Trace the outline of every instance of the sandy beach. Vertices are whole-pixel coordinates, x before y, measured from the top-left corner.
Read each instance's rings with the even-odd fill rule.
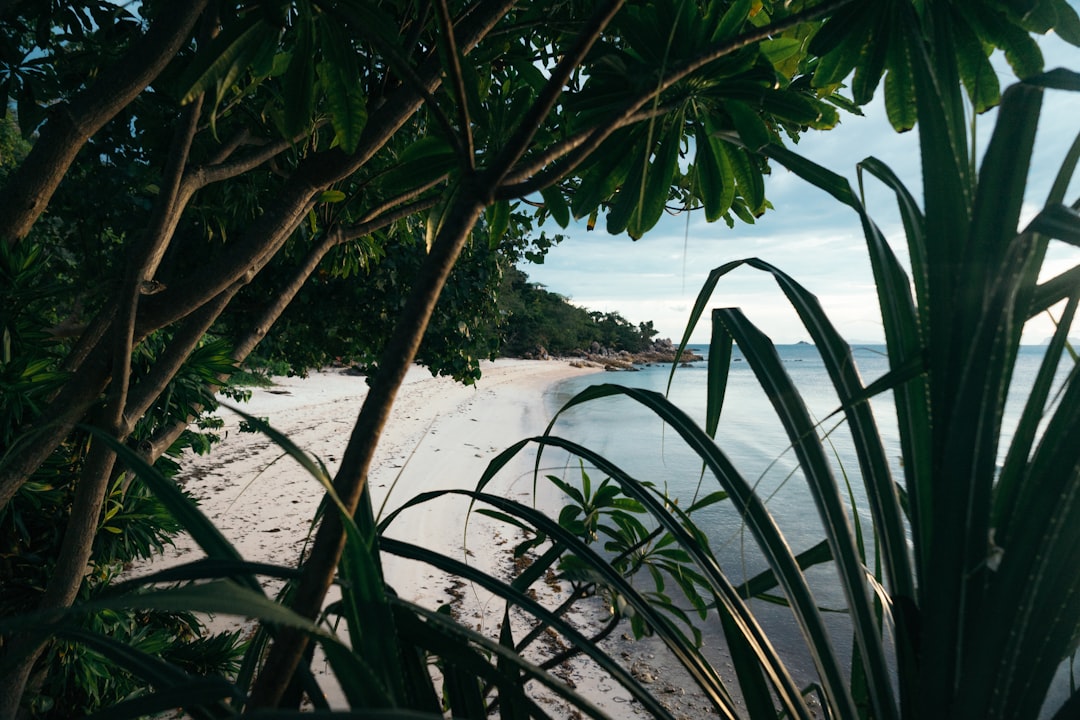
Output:
[[[435,378],[423,367],[412,368],[398,397],[369,479],[375,508],[384,516],[420,492],[453,488],[473,488],[492,458],[518,440],[541,433],[552,415],[550,390],[561,379],[596,371],[573,367],[562,361],[501,360],[483,363],[483,378],[472,388],[445,378]],[[295,565],[323,490],[263,435],[241,431],[241,417],[223,408],[222,440],[208,456],[184,458],[182,480],[207,514],[246,559]],[[244,411],[265,419],[334,472],[368,387],[364,379],[338,369],[312,373],[306,378],[274,378],[275,386],[254,389]],[[473,514],[464,533],[468,502],[461,498],[448,498],[403,512],[391,526],[386,535],[432,548],[497,573],[510,574],[517,530]],[[384,558],[387,581],[399,595],[432,608],[451,601],[459,620],[488,633],[495,632],[504,612],[501,604],[479,589],[441,575],[430,567],[394,558]],[[587,661],[577,660],[563,667],[558,674],[616,717],[639,716],[627,694]],[[529,503],[533,502],[533,454],[526,453],[501,472],[491,491]],[[196,559],[202,552],[184,535],[150,570]],[[537,505],[558,511],[560,499],[551,485],[541,483]],[[246,619],[217,617],[212,620],[213,629],[243,627]],[[581,614],[575,619],[583,625],[600,623],[605,617],[588,618]],[[551,581],[544,590],[557,600],[558,584]],[[630,664],[641,659],[622,651]]]

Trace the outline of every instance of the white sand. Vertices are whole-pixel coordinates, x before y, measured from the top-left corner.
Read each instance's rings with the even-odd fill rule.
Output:
[[[433,378],[425,368],[412,368],[398,396],[390,423],[380,442],[370,479],[376,513],[389,492],[386,513],[419,493],[448,488],[473,489],[492,457],[519,440],[542,433],[554,410],[546,399],[556,381],[594,371],[574,368],[560,361],[501,360],[483,364],[483,378],[471,389],[446,378]],[[224,410],[223,439],[208,456],[184,458],[185,488],[198,498],[204,511],[247,560],[295,565],[322,494],[321,487],[263,435],[239,432],[240,417]],[[263,418],[335,472],[367,388],[365,378],[328,370],[301,378],[276,378],[273,388],[255,389],[244,411]],[[437,550],[508,577],[511,567],[510,550],[520,537],[515,529],[474,514],[469,520],[469,537],[463,535],[468,500],[448,498],[403,512],[386,534]],[[426,566],[394,558],[384,558],[387,581],[401,596],[432,608],[453,601],[459,620],[489,634],[496,632],[504,611],[501,604],[475,587],[460,584]],[[587,661],[577,660],[559,674],[616,717],[636,716],[625,692]],[[501,473],[492,490],[527,503],[533,502],[533,453],[526,453]],[[180,537],[175,550],[149,568],[154,570],[196,558],[202,553],[187,537]],[[549,484],[541,483],[538,506],[558,511],[559,498]],[[243,618],[215,618],[211,626],[216,630],[242,626]],[[539,589],[554,600],[555,591],[550,584]]]

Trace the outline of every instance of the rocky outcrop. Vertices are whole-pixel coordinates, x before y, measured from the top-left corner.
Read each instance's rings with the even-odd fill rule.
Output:
[[[617,351],[602,347],[596,342],[592,343],[588,351],[578,351],[573,354],[580,366],[598,366],[610,371],[635,371],[639,365],[671,364],[675,362],[688,363],[703,360],[703,357],[686,349],[677,357],[678,349],[670,339],[661,339],[653,342],[651,347],[635,354],[624,350]]]

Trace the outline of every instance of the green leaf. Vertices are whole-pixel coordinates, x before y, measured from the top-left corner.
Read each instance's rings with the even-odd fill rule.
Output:
[[[763,178],[753,159],[748,152],[725,142],[721,147],[729,162],[737,182],[737,189],[745,203],[745,208],[740,208],[737,203],[733,203],[732,209],[737,213],[742,209],[746,209],[754,215],[760,214],[764,209],[765,199]],[[753,216],[748,220],[740,215],[744,221],[753,222]]]
[[[839,85],[858,65],[863,56],[870,39],[874,9],[872,4],[862,3],[853,3],[839,12],[826,23],[810,43],[810,54],[819,54],[820,58],[812,80],[813,86],[817,88],[831,88]],[[821,55],[817,49],[832,46]]]
[[[996,105],[1000,99],[1000,88],[996,73],[992,66],[982,43],[967,24],[961,17],[955,17],[953,29],[956,42],[958,69],[962,80],[974,107],[975,113],[981,113]]]
[[[550,215],[561,228],[565,228],[569,225],[570,219],[570,214],[569,207],[561,190],[556,186],[550,186],[540,191],[545,203],[545,207]]]
[[[674,124],[663,137],[653,162],[648,169],[648,175],[644,184],[644,192],[640,203],[629,224],[628,230],[631,238],[638,239],[655,226],[663,214],[678,165],[679,153],[682,138],[680,125]]]
[[[402,152],[396,164],[383,175],[383,186],[389,194],[398,194],[433,182],[452,171],[458,164],[454,150],[445,139],[436,135],[428,135],[415,141]]]
[[[319,194],[316,202],[323,203],[336,203],[344,201],[347,196],[343,191],[335,190],[326,190]]]
[[[1026,83],[1031,85],[1062,90],[1075,91],[1080,91],[1080,73],[1062,68],[1057,68],[1041,74],[1033,76],[1027,79]]]
[[[295,137],[310,126],[314,112],[315,98],[314,88],[315,84],[315,24],[308,4],[303,1],[300,5],[301,11],[296,21],[296,43],[283,79],[284,91],[284,130],[287,137]]]
[[[803,45],[803,41],[799,38],[782,36],[763,41],[760,45],[761,53],[775,66],[779,66],[785,61],[795,57],[800,57]]]
[[[724,107],[730,116],[743,143],[749,150],[757,151],[771,142],[772,137],[762,118],[745,102],[729,100],[724,103]]]
[[[725,10],[711,39],[715,43],[723,42],[731,39],[741,30],[748,20],[753,4],[752,0],[735,0]]]
[[[615,132],[593,155],[590,166],[585,171],[571,202],[571,208],[574,218],[578,219],[590,215],[623,184],[635,163],[639,171],[643,160],[644,147],[639,147],[640,134],[630,129]]]
[[[508,199],[496,202],[487,209],[485,213],[488,225],[488,241],[490,249],[496,249],[499,245],[509,226],[511,208]]]
[[[695,159],[694,166],[697,171],[698,192],[704,206],[707,221],[712,222],[717,220],[730,209],[735,193],[735,181],[729,161],[721,146],[721,141],[712,134],[707,117],[703,123],[697,124],[695,130]]]
[[[863,47],[862,54],[856,66],[852,83],[852,99],[858,105],[865,105],[871,101],[881,79],[889,52],[888,31],[892,13],[885,11],[874,26],[872,32],[873,39]]]
[[[231,25],[210,43],[197,57],[180,81],[182,89],[181,104],[188,104],[201,94],[213,91],[219,102],[225,90],[246,67],[248,62],[271,37],[276,40],[277,32],[267,33],[272,29],[254,13],[242,22]]]
[[[606,231],[613,235],[620,234],[627,229],[636,213],[640,212],[640,202],[644,194],[644,184],[648,173],[650,148],[642,143],[624,151],[629,161],[628,174],[612,200],[606,219]],[[586,185],[583,179],[582,188]]]
[[[910,49],[900,27],[894,28],[889,44],[888,71],[885,80],[885,102],[888,120],[896,132],[905,132],[914,128],[917,120],[917,110],[915,102],[915,89],[914,76],[911,69],[912,61]]]
[[[350,154],[355,150],[367,121],[366,101],[355,52],[351,45],[350,40],[336,20],[327,14],[320,14],[320,35],[323,58],[318,67],[321,84],[325,94],[336,141],[345,154]]]
[[[1057,35],[1067,42],[1075,46],[1080,46],[1080,19],[1075,8],[1070,4],[1069,0],[1051,0],[1057,21],[1054,30]]]

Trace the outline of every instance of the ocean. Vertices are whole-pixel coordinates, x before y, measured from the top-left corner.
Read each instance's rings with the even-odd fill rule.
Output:
[[[823,540],[822,525],[781,425],[749,367],[736,346],[716,442],[765,500],[791,547],[798,553]],[[681,438],[644,407],[627,398],[613,396],[572,408],[559,418],[552,432],[594,449],[638,479],[652,481],[686,506],[693,497],[721,489],[713,476],[702,473],[701,461],[683,445]],[[767,567],[742,521],[729,502],[721,502],[694,514],[726,574],[737,583]],[[812,344],[777,346],[780,357],[813,416],[820,421],[840,406],[821,360]],[[783,607],[754,600],[753,607],[780,652],[785,655],[800,685],[815,680],[817,676],[789,611]],[[838,482],[848,478],[854,510],[850,517],[869,533],[870,517],[851,440],[841,420],[834,418],[822,423],[823,430],[835,427],[826,445]],[[643,367],[637,372],[599,373],[570,379],[558,385],[550,399],[552,413],[589,384],[610,383],[665,392],[670,370],[668,364]],[[812,568],[807,575],[820,607],[835,611],[824,614],[833,640],[846,665],[850,660],[850,631],[843,609],[845,604],[832,567],[827,565]],[[703,361],[678,368],[668,398],[704,426],[706,403],[707,364]],[[1019,401],[1028,394],[1046,349],[1040,346],[1025,346],[1021,351],[1014,374],[1013,391],[1006,409],[1004,440],[1009,439],[1022,411]],[[899,443],[891,395],[887,393],[871,402],[895,477],[902,478]],[[884,345],[853,346],[853,354],[865,384],[889,370]],[[553,454],[543,456],[546,472],[560,474],[573,483],[580,479],[579,466]],[[705,629],[705,648],[719,648],[723,644],[713,615]],[[708,346],[691,346],[707,359]],[[590,473],[594,484],[603,478]]]

